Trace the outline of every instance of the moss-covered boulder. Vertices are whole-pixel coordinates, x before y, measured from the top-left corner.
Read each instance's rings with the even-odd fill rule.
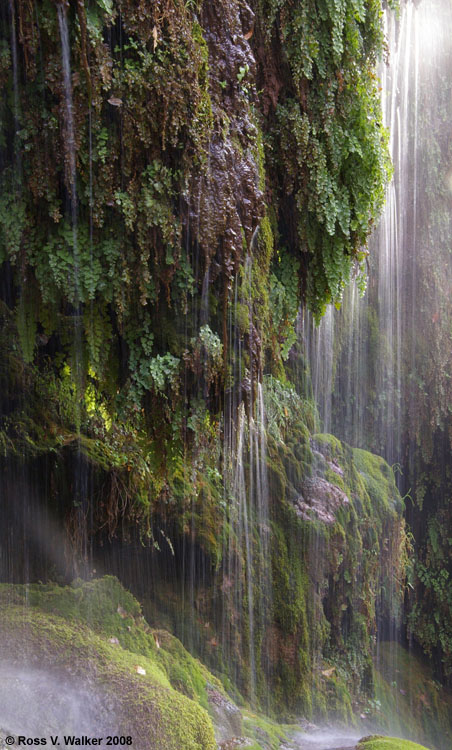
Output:
[[[26,695],[38,687],[53,705],[43,702],[36,718],[38,735],[82,733],[85,725],[87,734],[97,718],[105,733],[132,737],[134,748],[158,747],[167,750],[212,750],[216,747],[213,726],[207,712],[206,682],[221,687],[202,665],[190,656],[176,640],[164,633],[156,634],[145,624],[136,600],[111,577],[84,584],[80,582],[70,587],[47,585],[18,586],[4,585],[0,587],[0,663],[12,675],[17,705],[23,705]],[[74,719],[55,710],[55,700],[70,703],[70,695],[80,698],[82,722],[76,728],[73,724]],[[10,706],[10,714],[6,715],[3,701],[1,724],[12,732],[21,731],[14,706]],[[90,721],[86,724],[86,706],[92,707]],[[5,696],[12,690],[4,684]],[[28,726],[32,729],[34,725],[29,716]]]
[[[382,621],[398,625],[402,608],[407,540],[402,512],[403,504],[395,483],[393,471],[384,459],[362,450],[355,450],[332,435],[315,433],[308,421],[308,406],[288,388],[284,391],[280,385],[278,392],[279,402],[292,408],[269,409],[269,475],[279,490],[272,507],[273,619],[270,652],[272,663],[272,697],[280,711],[303,712],[305,716],[351,724],[358,713],[369,713],[373,700],[372,658],[378,626]],[[303,447],[303,461],[296,453]]]
[[[359,742],[357,750],[428,750],[428,749],[418,744],[411,741],[398,738],[382,737],[375,736],[366,738],[365,738]]]

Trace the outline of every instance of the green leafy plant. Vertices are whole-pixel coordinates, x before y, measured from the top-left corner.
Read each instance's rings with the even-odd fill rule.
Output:
[[[385,187],[391,174],[386,132],[383,127],[375,65],[384,50],[381,3],[376,1],[359,4],[349,0],[318,5],[314,0],[292,7],[289,2],[263,1],[263,11],[267,16],[267,33],[278,36],[292,74],[293,91],[278,103],[276,111],[277,124],[272,135],[272,160],[276,151],[284,168],[281,179],[285,189],[295,202],[300,253],[307,259],[306,302],[318,320],[329,302],[340,303],[344,287],[357,265],[364,274],[365,246],[369,233],[380,213],[384,201]]]

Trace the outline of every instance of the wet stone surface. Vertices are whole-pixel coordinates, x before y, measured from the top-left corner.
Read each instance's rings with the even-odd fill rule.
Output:
[[[347,495],[338,487],[325,479],[318,476],[304,481],[303,493],[298,496],[295,502],[296,511],[299,516],[305,520],[310,520],[317,519],[326,524],[333,524],[336,519],[336,512],[341,506],[348,505],[350,501]]]
[[[210,715],[214,724],[216,740],[222,750],[230,750],[230,748],[239,747],[244,745],[236,744],[242,740],[242,716],[240,711],[236,705],[230,701],[217,690],[212,687],[207,688]]]

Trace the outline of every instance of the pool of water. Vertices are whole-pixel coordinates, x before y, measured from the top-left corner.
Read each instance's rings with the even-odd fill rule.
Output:
[[[306,733],[299,733],[294,738],[300,750],[351,750],[355,748],[358,741],[364,734],[358,733],[354,729],[347,730],[335,728],[320,728],[316,730]]]

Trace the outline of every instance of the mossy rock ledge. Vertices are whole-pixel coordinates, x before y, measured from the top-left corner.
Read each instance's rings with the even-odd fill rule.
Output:
[[[395,738],[376,736],[364,738],[358,743],[357,750],[428,750],[427,748],[411,741],[398,738]]]
[[[0,662],[3,675],[8,675],[0,687],[0,728],[12,734],[41,737],[59,734],[96,736],[119,735],[132,737],[134,750],[157,748],[164,750],[215,750],[216,744],[213,725],[208,713],[208,689],[222,692],[218,681],[168,633],[155,634],[145,623],[136,600],[112,577],[63,588],[55,585],[0,586]]]

